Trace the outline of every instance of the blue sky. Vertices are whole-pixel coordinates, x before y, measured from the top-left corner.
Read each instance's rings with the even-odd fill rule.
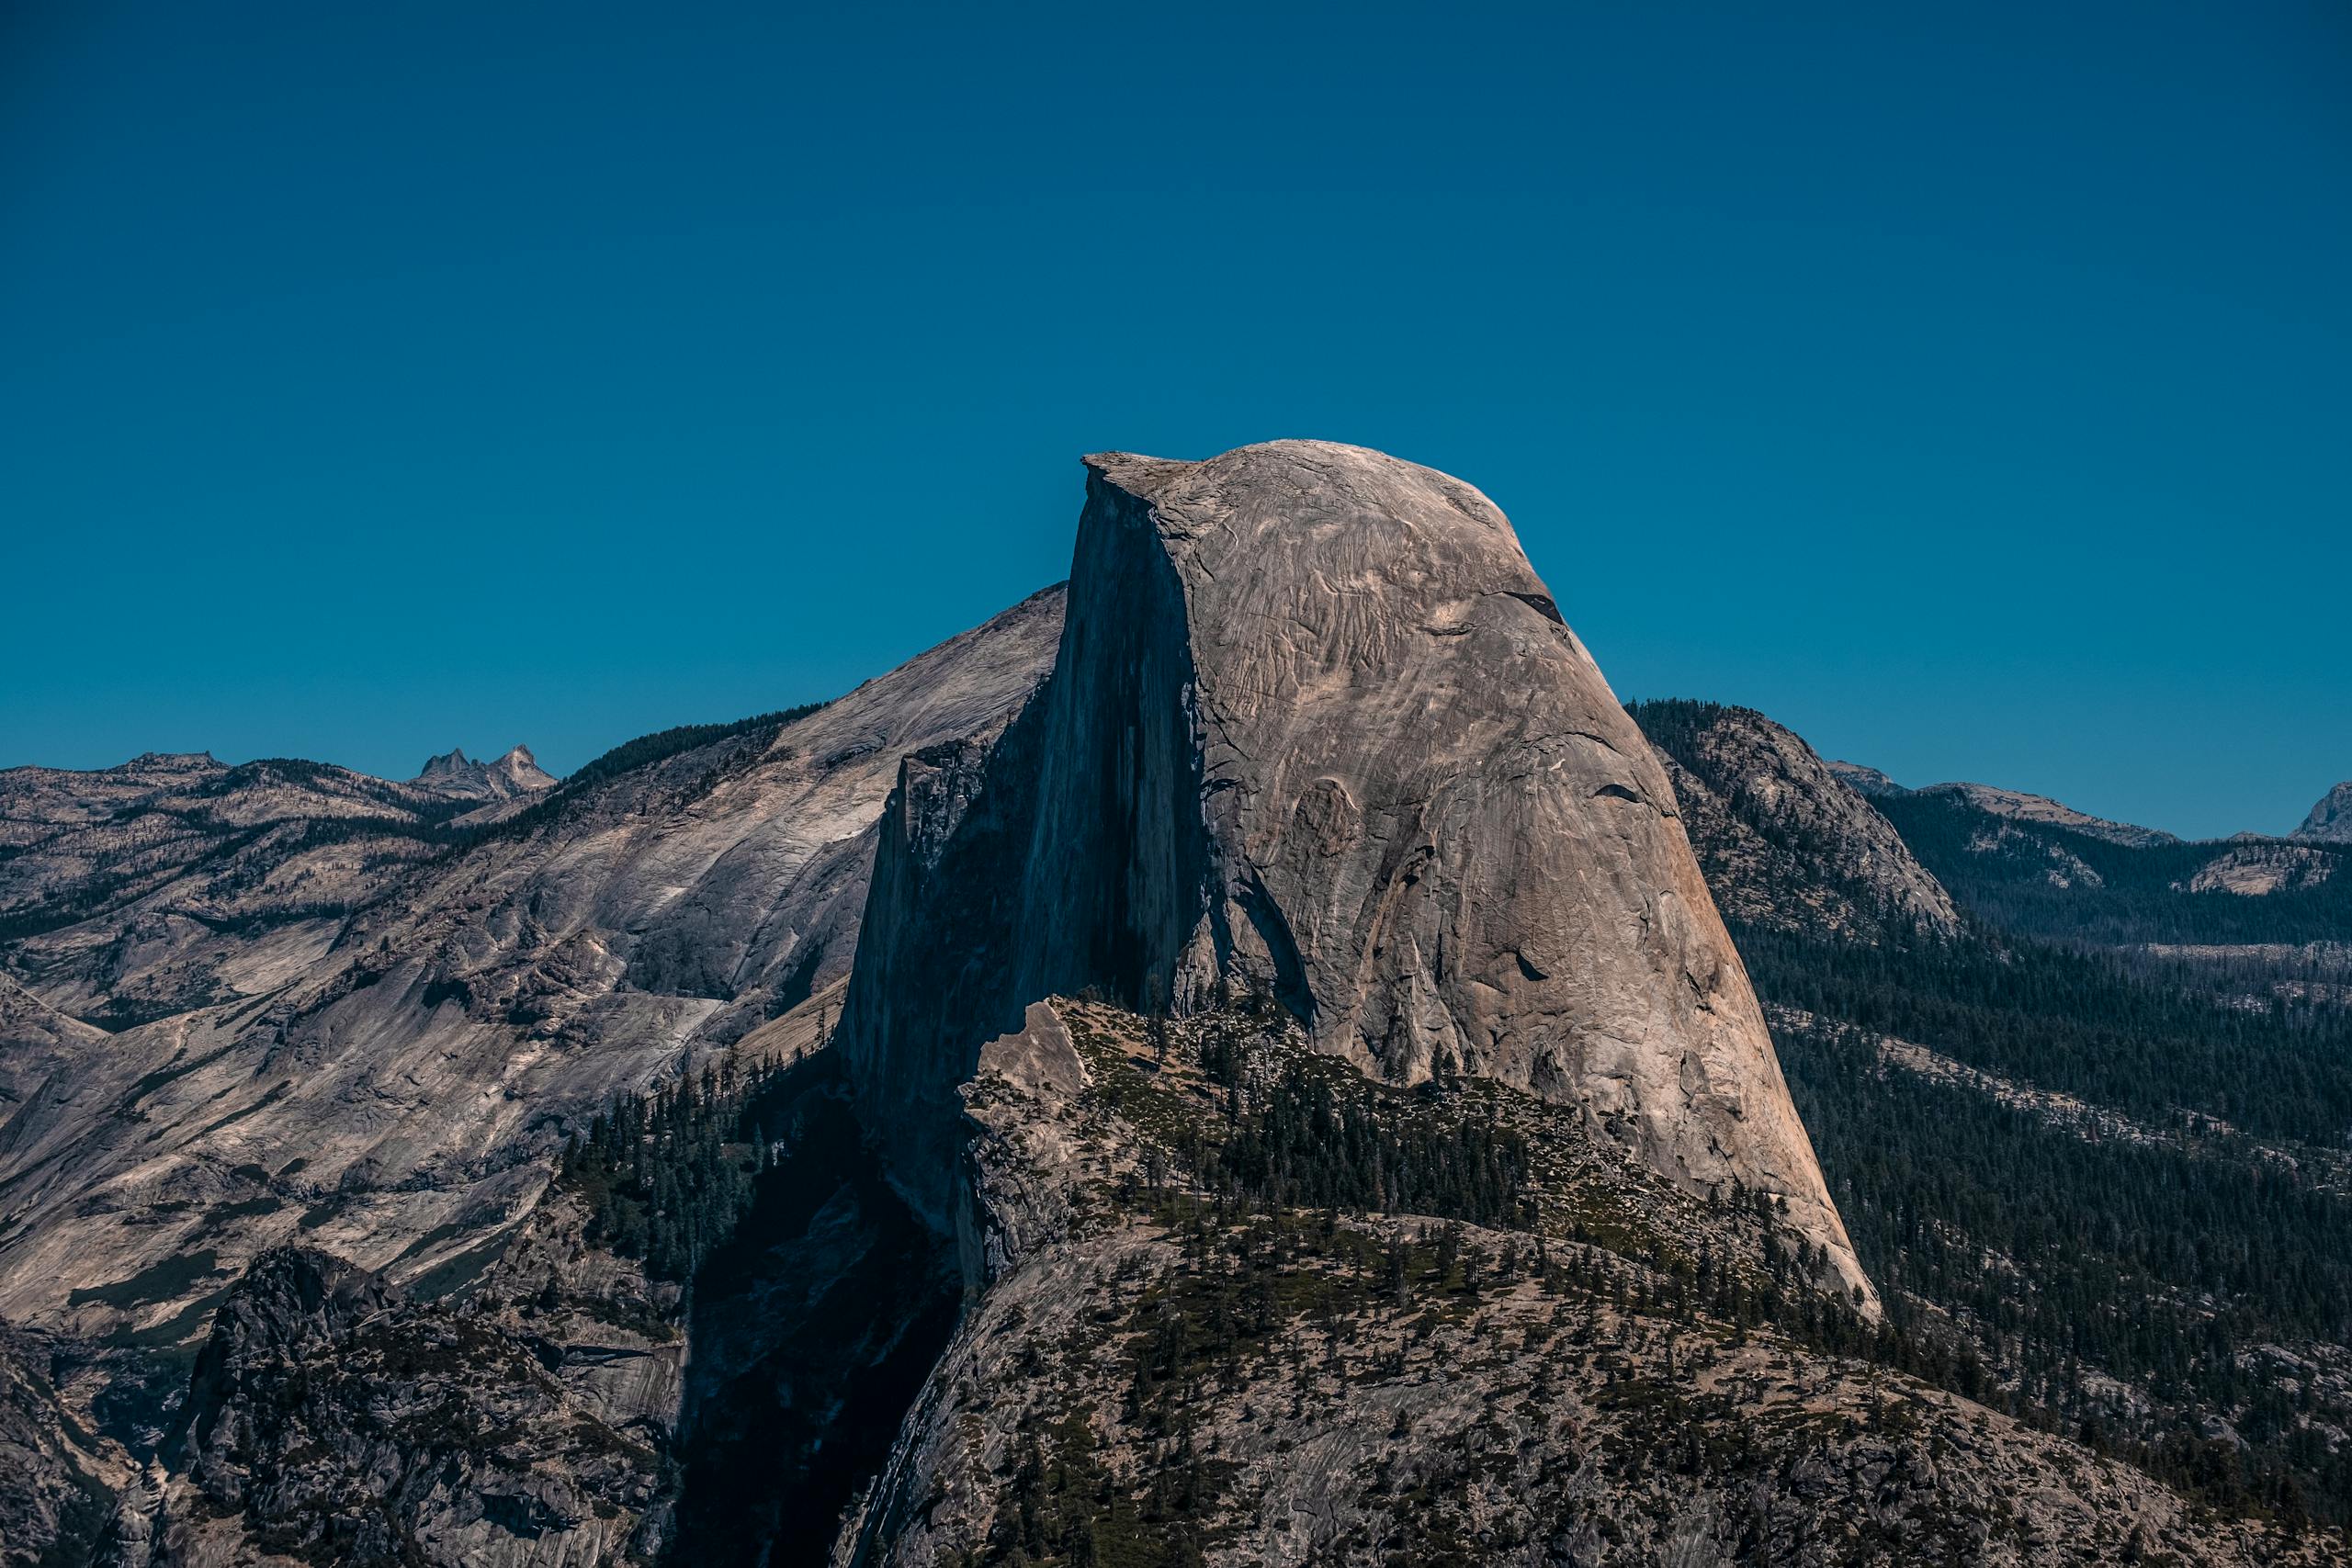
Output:
[[[0,28],[0,761],[99,766],[148,748],[312,756],[404,776],[434,750],[530,742],[559,771],[639,732],[834,694],[1065,573],[1085,450],[1114,446],[1190,457],[1282,434],[1357,441],[1451,470],[1495,497],[1620,694],[1745,702],[1908,782],[1982,778],[2190,834],[2285,828],[2352,765],[2352,16],[2338,4],[2190,6],[1143,8],[13,6]]]

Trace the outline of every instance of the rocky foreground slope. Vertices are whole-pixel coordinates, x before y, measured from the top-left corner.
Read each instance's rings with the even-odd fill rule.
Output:
[[[986,1282],[915,1404],[896,1450],[834,1546],[835,1566],[1020,1563],[1243,1564],[1966,1563],[2323,1562],[2332,1544],[2207,1517],[2139,1473],[1904,1371],[1941,1353],[1886,1337],[1814,1294],[1771,1204],[1694,1201],[1566,1111],[1498,1083],[1462,1081],[1416,1094],[1340,1078],[1275,1008],[1206,1012],[1171,1026],[1101,1005],[1061,999],[1032,1008],[1020,1032],[988,1044],[966,1097],[974,1127],[967,1254]]]

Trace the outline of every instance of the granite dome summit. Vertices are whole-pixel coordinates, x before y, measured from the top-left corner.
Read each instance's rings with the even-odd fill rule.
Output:
[[[1357,446],[1279,440],[1191,463],[1114,452],[1091,457],[1058,660],[1047,686],[986,750],[910,759],[890,811],[845,1025],[867,1097],[944,1111],[978,1044],[1043,998],[1100,987],[1138,1007],[1186,1012],[1238,986],[1280,998],[1322,1050],[1396,1084],[1455,1074],[1494,1079],[1582,1111],[1662,1175],[1691,1190],[1773,1193],[1842,1288],[1869,1293],[1780,1073],[1761,1011],[1694,861],[1668,780],[1491,501],[1461,479]]]

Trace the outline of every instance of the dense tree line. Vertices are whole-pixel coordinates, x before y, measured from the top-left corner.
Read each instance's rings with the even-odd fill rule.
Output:
[[[775,730],[821,710],[826,705],[821,701],[726,722],[674,727],[629,740],[588,761],[564,780],[565,789],[577,791],[695,749],[740,735],[763,730]]]
[[[675,727],[626,742],[592,760],[524,810],[485,826],[445,831],[444,841],[460,851],[486,841],[526,836],[566,816],[599,785],[628,773],[648,768],[683,753],[739,737],[768,735],[828,705],[819,702],[723,723]],[[714,779],[720,768],[715,765],[705,780]]]
[[[2344,948],[2191,962],[2149,943],[2341,942],[2352,928],[2352,854],[2322,884],[2258,897],[2188,891],[2190,878],[2233,845],[2114,843],[2084,833],[1997,818],[1947,794],[1912,794],[1872,801],[1963,908],[1962,929],[1945,941],[1867,919],[1855,933],[1734,926],[1736,942],[1763,998],[1781,1007],[1775,1032],[1788,1080],[1863,1263],[1884,1292],[1888,1319],[1872,1355],[2133,1461],[2210,1503],[2287,1517],[2352,1518],[2352,1452],[2330,1454],[2319,1430],[2352,1416],[2260,1348],[2352,1342],[2352,1194],[2345,1191],[2344,1153],[2352,1126],[2352,1019]],[[1803,911],[1814,887],[1836,888],[1867,910],[1870,894],[1838,878],[1835,859],[1700,747],[1726,711],[1713,705],[1667,701],[1630,708],[1648,737],[1716,792],[1733,816],[1787,856],[1770,866],[1736,868],[1779,908]],[[2067,1121],[1881,1062],[1878,1036],[1905,1040],[2022,1087],[2073,1095],[2095,1108]],[[2146,1406],[2115,1397],[2118,1382],[2145,1397]]]
[[[559,1179],[580,1193],[591,1211],[587,1239],[625,1257],[641,1258],[652,1278],[688,1280],[703,1261],[729,1239],[755,1200],[758,1178],[772,1163],[769,1130],[761,1121],[768,1090],[780,1070],[765,1063],[741,1069],[729,1062],[649,1093],[624,1097],[594,1117],[585,1135],[567,1141]]]
[[[1211,1026],[1199,1050],[1200,1066],[1218,1092],[1221,1112],[1214,1123],[1192,1121],[1175,1139],[1175,1156],[1203,1190],[1231,1204],[1361,1213],[1404,1213],[1455,1218],[1492,1227],[1515,1227],[1532,1223],[1528,1192],[1531,1156],[1523,1136],[1453,1108],[1442,1085],[1406,1092],[1375,1084],[1329,1059],[1290,1056],[1270,1071],[1254,1069],[1250,1030]],[[1147,1162],[1147,1179],[1156,1197],[1167,1193],[1167,1167]]]
[[[1871,946],[1741,927],[1734,932],[1740,952],[1765,998],[1929,1046],[1987,1072],[2082,1097],[2163,1125],[2186,1110],[2222,1119],[2248,1134],[2341,1147],[2352,1124],[2352,1009],[2233,1006],[2194,987],[2191,977],[2176,970],[2165,979],[2107,954],[2065,951],[2035,942],[1971,933],[1960,941]]]
[[[2231,1508],[2258,1505],[2289,1516],[2352,1519],[2352,1452],[2333,1455],[2303,1417],[2352,1424],[2352,1409],[2327,1409],[2305,1378],[2293,1396],[2244,1357],[2262,1345],[2352,1341],[2352,1204],[2284,1166],[2182,1136],[2178,1142],[2092,1141],[1977,1092],[1880,1066],[1871,1038],[1845,1025],[1776,1029],[1782,1066],[1862,1262],[1884,1292],[1891,1328],[1921,1331],[1920,1303],[1941,1309],[2000,1363],[2011,1411],[2137,1461],[2161,1478]],[[2155,1405],[2145,1416],[2095,1391],[2101,1374],[2143,1389]],[[2230,1416],[2248,1447],[2210,1442],[2199,1423],[2205,1411]]]

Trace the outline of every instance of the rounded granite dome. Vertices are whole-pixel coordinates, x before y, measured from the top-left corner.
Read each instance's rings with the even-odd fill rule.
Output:
[[[1005,929],[908,933],[904,956],[885,958],[894,913],[869,909],[857,1026],[877,1074],[956,1078],[960,1055],[917,1066],[897,1045],[929,1030],[882,1021],[969,969],[976,950],[1010,977],[993,1011],[1095,986],[1147,1008],[1185,1008],[1238,982],[1282,998],[1321,1048],[1394,1083],[1458,1073],[1491,1077],[1567,1105],[1690,1190],[1775,1193],[1840,1284],[1869,1292],[1780,1074],[1761,1010],[1691,854],[1668,780],[1490,500],[1459,479],[1358,446],[1287,439],[1189,462],[1114,452],[1091,456],[1061,646],[1049,688],[978,779],[944,776],[924,786],[939,819],[989,800],[971,863],[951,880],[1019,883],[986,907],[1015,912]],[[963,863],[941,841],[909,864],[909,898],[944,897],[934,868]],[[958,1002],[936,1021],[944,1041],[975,1009]]]

